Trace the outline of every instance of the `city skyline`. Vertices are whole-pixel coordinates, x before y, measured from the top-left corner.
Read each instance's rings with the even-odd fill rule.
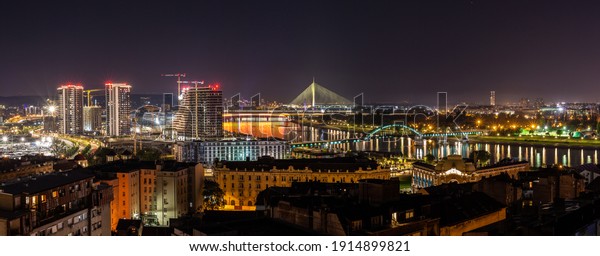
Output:
[[[508,1],[401,2],[385,4],[375,2],[311,1],[287,3],[266,1],[249,3],[182,3],[174,5],[146,3],[142,5],[134,3],[3,3],[0,27],[4,32],[0,44],[4,60],[0,66],[0,87],[6,96],[16,95],[45,96],[51,94],[59,84],[80,82],[89,88],[101,87],[107,81],[126,81],[134,86],[132,93],[148,92],[154,94],[171,93],[176,91],[175,79],[159,76],[165,73],[187,73],[190,78],[221,84],[225,97],[239,93],[250,96],[260,92],[262,98],[288,103],[306,87],[315,76],[318,83],[349,98],[364,92],[366,88],[378,88],[364,94],[366,102],[412,103],[417,102],[433,103],[437,91],[447,91],[449,98],[458,102],[481,103],[489,102],[489,91],[496,91],[498,104],[518,101],[520,97],[543,98],[548,101],[599,102],[600,98],[585,91],[593,90],[599,78],[595,71],[600,64],[596,47],[600,40],[596,27],[600,20],[595,14],[600,8],[600,4],[593,2],[537,1],[528,2]]]

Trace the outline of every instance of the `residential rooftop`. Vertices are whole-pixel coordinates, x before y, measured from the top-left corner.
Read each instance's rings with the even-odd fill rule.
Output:
[[[275,159],[271,157],[262,157],[255,161],[221,161],[217,163],[217,168],[226,168],[232,170],[269,170],[273,168],[280,169],[288,169],[290,166],[297,170],[308,169],[314,171],[334,171],[338,170],[343,171],[373,170],[377,169],[378,165],[376,161],[365,158],[347,157],[326,158],[318,159]]]
[[[15,195],[18,194],[33,194],[70,184],[82,180],[93,178],[95,175],[79,170],[73,170],[75,171],[58,172],[42,175],[18,179],[0,186],[0,190],[6,193]]]

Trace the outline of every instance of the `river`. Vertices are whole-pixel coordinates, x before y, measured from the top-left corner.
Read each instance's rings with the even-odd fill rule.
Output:
[[[598,147],[569,145],[571,146],[535,145],[522,142],[500,142],[496,143],[490,142],[482,143],[463,141],[456,139],[448,139],[445,143],[434,138],[417,142],[409,136],[400,137],[387,135],[384,133],[374,137],[369,141],[347,142],[330,146],[342,150],[365,151],[377,151],[401,153],[409,158],[421,159],[428,154],[432,154],[438,159],[451,154],[459,154],[467,158],[471,152],[477,150],[484,150],[491,153],[491,162],[494,163],[506,158],[529,161],[532,167],[539,167],[548,165],[559,164],[567,166],[576,166],[588,163],[598,164]],[[263,122],[231,122],[225,123],[225,129],[229,131],[236,129],[238,132],[264,138],[284,139],[294,142],[299,142],[329,140],[339,140],[363,137],[361,132],[351,132],[334,129],[301,126],[292,122],[280,121],[265,121]]]

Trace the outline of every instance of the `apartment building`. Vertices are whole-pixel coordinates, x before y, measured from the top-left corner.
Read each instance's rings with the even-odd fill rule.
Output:
[[[79,170],[59,172],[10,181],[0,185],[0,235],[29,235],[40,236],[61,235],[65,236],[74,235],[110,235],[109,225],[110,221],[106,212],[110,212],[110,202],[112,198],[112,192],[107,185],[94,184],[93,179],[95,175]]]
[[[225,193],[226,209],[242,209],[253,210],[258,193],[267,188],[275,186],[284,187],[290,187],[294,181],[304,182],[313,181],[336,183],[355,183],[363,179],[390,179],[390,170],[379,166],[375,161],[367,159],[348,157],[344,157],[325,159],[288,159],[282,160],[269,157],[262,157],[255,161],[225,161],[217,163],[214,169],[214,179]]]

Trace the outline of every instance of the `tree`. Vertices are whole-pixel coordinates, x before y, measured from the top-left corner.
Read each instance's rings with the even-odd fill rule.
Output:
[[[224,196],[224,191],[220,188],[218,183],[212,180],[204,179],[204,188],[202,192],[203,200],[203,209],[208,210],[217,210],[221,208],[225,205]]]
[[[488,151],[482,150],[477,150],[479,151],[474,151],[470,153],[469,158],[473,160],[477,165],[478,162],[480,166],[486,163],[491,159],[491,155]]]
[[[82,151],[81,149],[81,154],[85,156],[88,154],[91,149],[91,144],[88,144]]]
[[[51,146],[50,147],[51,152],[56,156],[65,155],[67,152],[68,148],[66,144],[62,141],[58,140],[54,140]]]
[[[78,145],[74,145],[66,151],[65,156],[68,158],[72,157],[79,151],[79,147]]]

